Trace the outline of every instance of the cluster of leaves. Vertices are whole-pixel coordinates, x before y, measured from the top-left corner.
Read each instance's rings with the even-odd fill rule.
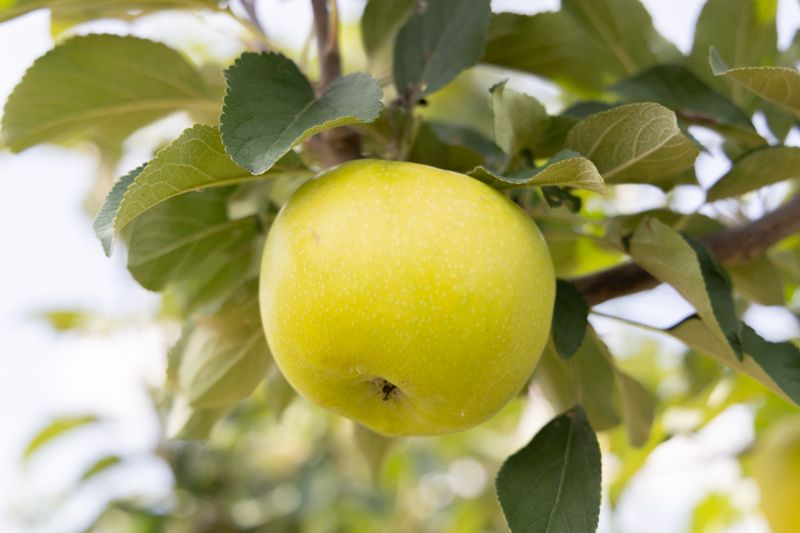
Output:
[[[169,433],[177,438],[203,438],[220,418],[275,371],[258,320],[257,285],[259,253],[273,217],[294,189],[325,167],[315,134],[344,125],[359,133],[366,157],[404,159],[466,173],[506,193],[535,217],[550,245],[559,277],[569,278],[625,261],[627,255],[655,278],[674,287],[697,311],[663,333],[757,381],[786,401],[800,405],[800,354],[795,344],[766,342],[738,317],[749,301],[784,306],[800,281],[800,241],[789,241],[766,256],[726,269],[695,239],[725,225],[702,215],[682,215],[663,209],[616,217],[586,207],[586,200],[619,184],[643,184],[669,191],[682,184],[695,184],[694,161],[703,148],[687,129],[693,125],[721,134],[732,167],[707,193],[708,202],[734,197],[798,176],[800,149],[782,144],[800,116],[800,74],[793,65],[800,55],[800,41],[781,54],[776,46],[776,0],[708,0],[698,20],[692,52],[686,57],[659,34],[639,0],[563,0],[561,11],[524,15],[491,12],[489,0],[370,0],[360,21],[368,71],[340,77],[320,92],[290,57],[274,52],[245,52],[224,71],[224,87],[214,65],[196,66],[164,44],[135,37],[91,34],[66,38],[34,63],[8,100],[2,123],[3,145],[16,152],[41,143],[93,142],[114,154],[129,134],[167,115],[185,111],[196,123],[148,162],[117,180],[95,220],[95,232],[110,255],[116,234],[126,241],[129,271],[144,288],[161,292],[184,324],[181,338],[170,354],[168,381],[174,392]],[[497,478],[498,497],[512,531],[593,530],[597,525],[600,497],[600,455],[595,431],[624,432],[628,440],[613,439],[614,450],[625,456],[633,446],[652,450],[654,438],[666,437],[658,419],[665,403],[614,358],[588,323],[589,307],[570,282],[559,282],[552,339],[531,382],[562,413],[508,461]],[[131,18],[162,9],[219,9],[217,2],[140,0],[127,2],[63,0],[51,9],[59,26],[94,18]],[[511,89],[505,78],[517,79],[527,73],[555,81],[568,107],[553,115],[533,96]],[[0,21],[48,5],[35,0],[16,0],[0,8]],[[767,117],[772,143],[752,126],[755,112]]]

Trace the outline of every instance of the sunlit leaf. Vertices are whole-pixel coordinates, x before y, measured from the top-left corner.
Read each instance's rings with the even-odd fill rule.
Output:
[[[98,417],[89,415],[91,416],[81,416],[71,417],[67,416],[58,418],[52,421],[42,428],[36,434],[28,443],[23,454],[23,459],[27,461],[41,448],[61,436],[76,429],[92,424],[98,421]]]
[[[709,190],[707,194],[708,201],[715,201],[720,199],[743,194],[782,181],[800,177],[800,148],[796,147],[776,146],[769,146],[749,152],[733,162],[732,168],[715,183]]]

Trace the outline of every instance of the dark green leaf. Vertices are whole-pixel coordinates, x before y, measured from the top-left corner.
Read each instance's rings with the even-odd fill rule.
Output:
[[[219,106],[199,72],[174,50],[162,44],[129,36],[101,35],[95,34],[70,38],[35,61],[9,98],[4,111],[2,131],[4,143],[15,152],[34,145],[47,142],[68,142],[86,138],[101,142],[120,141],[134,131],[162,117],[181,110],[217,113]]]
[[[394,49],[393,72],[394,82],[398,92],[408,102],[414,102],[421,97],[439,90],[451,81],[461,72],[477,63],[483,51],[490,14],[490,0],[430,0],[417,4],[416,10],[398,33]]]
[[[722,133],[734,135],[752,147],[767,143],[757,133],[747,115],[726,97],[714,90],[685,67],[678,65],[658,65],[623,81],[614,86],[612,90],[629,102],[656,102],[675,111],[678,117],[688,122],[717,129]]]
[[[452,171],[465,172],[476,167],[484,162],[484,156],[476,149],[471,146],[470,138],[475,132],[465,135],[468,130],[445,125],[423,122],[418,130],[414,144],[408,156],[408,161],[424,164]]]
[[[540,186],[563,186],[589,190],[600,193],[606,193],[607,189],[603,180],[592,162],[575,152],[564,150],[556,155],[544,165],[533,169],[524,169],[507,176],[491,171],[482,166],[479,166],[466,173],[471,176],[498,189],[507,189]]]
[[[221,120],[222,139],[227,151],[237,163],[254,174],[264,173],[293,147],[318,132],[344,125],[374,121],[380,113],[382,92],[375,80],[365,73],[352,74],[336,80],[317,98],[310,82],[292,61],[281,54],[271,53],[244,53],[225,73],[228,85]]]
[[[589,307],[582,295],[571,282],[557,279],[555,302],[552,325],[552,333],[555,347],[560,357],[569,358],[577,351],[581,344],[586,329]]]
[[[27,461],[36,452],[43,446],[66,433],[84,426],[97,422],[99,419],[95,416],[64,417],[58,418],[49,423],[44,427],[29,441],[23,454],[23,460]]]
[[[778,343],[765,340],[749,326],[743,323],[742,332],[742,340],[745,352],[764,370],[795,404],[800,405],[800,348],[789,342],[782,342]]]
[[[593,162],[607,183],[655,183],[662,182],[692,167],[699,152],[699,148],[679,129],[674,112],[656,103],[637,103],[618,107],[587,117],[572,128],[566,139],[566,147],[582,154]]]
[[[496,482],[498,496],[502,509],[512,533],[569,532],[591,533],[597,528],[599,516],[601,479],[601,456],[597,439],[581,408],[577,407],[552,420],[522,449],[508,458],[499,471]]]
[[[715,183],[707,192],[707,201],[714,201],[732,196],[740,195],[782,181],[800,177],[800,147],[771,146],[751,151],[734,161],[731,169]]]
[[[384,51],[388,51],[398,31],[410,15],[416,0],[369,0],[366,5],[361,20],[361,32],[364,48],[368,57],[373,60]]]

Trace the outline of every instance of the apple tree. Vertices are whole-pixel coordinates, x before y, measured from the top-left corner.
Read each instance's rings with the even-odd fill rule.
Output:
[[[49,8],[56,45],[33,63],[8,100],[2,116],[2,147],[15,153],[43,143],[97,147],[98,189],[106,193],[92,224],[105,254],[127,252],[127,269],[143,288],[163,294],[162,321],[181,322],[181,336],[169,353],[165,390],[154,395],[154,407],[165,414],[163,441],[154,452],[170,465],[175,477],[175,500],[158,506],[127,500],[111,502],[95,526],[104,530],[168,531],[438,531],[589,532],[597,530],[603,487],[611,510],[650,452],[678,433],[665,415],[677,408],[694,410],[701,425],[736,403],[754,404],[759,434],[793,415],[800,403],[800,352],[796,341],[770,342],[741,318],[754,305],[782,306],[796,316],[800,310],[800,149],[787,142],[800,117],[800,39],[782,51],[777,46],[777,0],[707,0],[697,20],[691,52],[685,54],[655,30],[650,14],[638,0],[562,0],[560,10],[525,14],[493,11],[489,0],[367,0],[358,25],[344,23],[335,0],[310,0],[314,27],[303,50],[282,49],[264,28],[263,17],[282,18],[280,8],[266,13],[252,0],[0,1],[0,22],[43,8]],[[534,222],[544,236],[555,271],[554,297],[544,300],[553,326],[537,332],[546,344],[532,374],[520,376],[512,401],[490,420],[461,433],[421,438],[389,437],[314,407],[297,394],[277,366],[262,328],[259,305],[260,264],[267,234],[296,191],[334,166],[361,159],[414,163],[457,173]],[[81,31],[99,19],[144,20],[165,10],[234,20],[241,54],[223,62],[142,37]],[[652,346],[623,357],[614,354],[595,327],[603,319],[677,340],[686,348],[677,367],[659,368]],[[134,132],[177,113],[191,121],[182,134],[111,183],[108,179]],[[671,287],[693,310],[666,328],[638,320],[637,299],[618,300],[626,311],[617,317],[601,304],[663,285]],[[523,447],[514,440],[522,411],[539,404],[553,415]],[[776,531],[799,531],[800,519],[775,518],[792,505],[762,485],[765,512]],[[483,212],[456,213],[457,194],[444,191],[429,204],[448,207],[447,216],[431,216],[440,232],[454,232],[450,217],[475,219]],[[58,419],[31,442],[30,453],[56,436],[94,422],[92,418]],[[696,173],[698,156],[712,151],[730,167],[714,183]],[[658,196],[661,207],[619,210],[623,198],[642,193]],[[531,269],[510,277],[508,296],[527,289],[525,279],[553,275],[548,269]],[[757,478],[771,480],[789,471],[772,459]],[[615,457],[621,465],[609,480],[601,474],[601,457]],[[119,463],[108,456],[87,472],[88,478]],[[522,245],[515,237],[498,233],[498,248]],[[476,318],[474,330],[449,333],[483,341]],[[704,199],[687,209],[681,198],[688,191]],[[793,478],[763,483],[800,486],[800,470]],[[468,254],[461,254],[455,272],[469,272]],[[481,382],[487,402],[500,383]],[[445,235],[469,248],[470,235]],[[726,507],[711,503],[695,520]],[[453,372],[468,377],[475,367],[463,364]],[[417,325],[392,325],[413,337]],[[387,400],[396,386],[384,381],[381,391]],[[421,364],[409,370],[424,376],[430,369]],[[404,172],[434,172],[406,164]],[[483,489],[487,471],[496,481]],[[412,298],[428,298],[417,286]]]

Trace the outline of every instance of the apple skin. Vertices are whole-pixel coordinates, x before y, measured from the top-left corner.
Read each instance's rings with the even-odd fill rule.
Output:
[[[774,533],[800,533],[800,415],[790,415],[781,418],[772,424],[757,444],[754,459],[754,476],[761,490],[761,507]]]
[[[264,329],[276,363],[292,386],[305,398],[386,435],[434,435],[467,429],[488,419],[521,391],[538,361],[549,334],[555,290],[554,272],[548,249],[534,222],[518,207],[494,189],[468,176],[412,163],[362,160],[340,165],[301,187],[276,217],[266,242],[261,269],[260,302]]]

